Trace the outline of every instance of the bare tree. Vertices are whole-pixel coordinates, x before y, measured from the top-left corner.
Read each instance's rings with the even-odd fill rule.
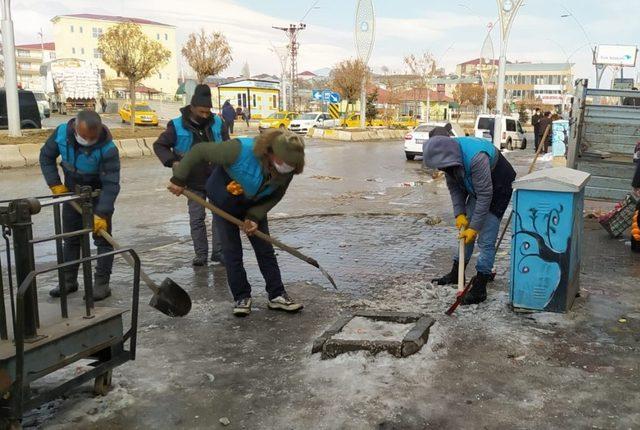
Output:
[[[98,49],[102,56],[103,61],[114,70],[128,79],[130,95],[131,115],[131,129],[135,129],[135,87],[137,83],[157,72],[160,67],[167,63],[171,56],[171,52],[160,43],[146,36],[142,31],[139,25],[131,22],[124,22],[108,29],[98,40]]]
[[[220,32],[214,32],[208,35],[201,29],[199,33],[191,33],[181,51],[191,68],[195,71],[199,83],[203,83],[207,76],[214,76],[219,74],[229,66],[233,59],[232,54],[232,50],[225,36]]]
[[[405,57],[404,61],[414,75],[416,75],[416,83],[419,90],[426,89],[427,93],[427,105],[425,122],[429,122],[430,110],[430,86],[432,78],[437,74],[437,65],[433,55],[429,52],[425,52],[418,56],[411,54]]]
[[[353,105],[355,101],[359,99],[363,81],[368,84],[370,77],[370,72],[366,64],[359,59],[355,60],[347,59],[337,64],[332,70],[330,74],[331,85],[334,90],[341,94],[342,98],[348,101],[347,112],[349,109],[349,105]]]

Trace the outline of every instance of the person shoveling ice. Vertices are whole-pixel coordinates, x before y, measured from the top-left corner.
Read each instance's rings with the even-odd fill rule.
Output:
[[[452,200],[456,226],[460,231],[459,239],[465,239],[465,268],[473,252],[476,239],[480,250],[476,266],[477,274],[469,291],[462,300],[461,305],[480,303],[486,300],[486,285],[490,281],[496,253],[495,246],[501,221],[510,201],[512,193],[512,184],[516,176],[516,172],[508,161],[487,139],[472,137],[462,137],[434,136],[428,140],[424,146],[424,166],[443,171]],[[455,284],[458,280],[459,261],[456,255],[451,273],[433,280],[433,284],[442,285]]]

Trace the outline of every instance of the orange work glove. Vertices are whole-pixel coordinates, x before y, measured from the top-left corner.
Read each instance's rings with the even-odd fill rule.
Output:
[[[458,230],[462,228],[466,229],[469,225],[469,221],[466,215],[465,214],[461,214],[456,217],[456,221],[455,225]]]
[[[94,234],[99,235],[102,230],[107,231],[108,227],[108,223],[107,220],[97,215],[94,215],[94,225],[93,230]]]
[[[235,181],[231,181],[227,186],[226,188],[229,193],[235,196],[243,195],[244,191],[242,187],[239,183]]]
[[[69,190],[65,185],[61,184],[59,185],[55,185],[50,187],[51,191],[54,194],[52,195],[57,195],[64,194],[69,192]]]
[[[476,238],[478,234],[479,233],[475,230],[470,228],[466,229],[460,233],[459,238],[459,239],[463,239],[465,240],[465,244],[471,244]]]

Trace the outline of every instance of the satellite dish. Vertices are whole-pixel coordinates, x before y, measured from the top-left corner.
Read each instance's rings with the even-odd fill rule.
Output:
[[[357,4],[355,24],[355,38],[356,52],[358,57],[364,64],[368,63],[374,43],[375,35],[374,4],[372,0],[359,0]]]

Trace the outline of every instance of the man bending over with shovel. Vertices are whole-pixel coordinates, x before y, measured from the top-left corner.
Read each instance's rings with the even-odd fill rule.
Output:
[[[486,284],[491,280],[496,251],[495,246],[501,221],[511,199],[512,187],[516,174],[511,165],[489,140],[475,137],[461,137],[453,138],[442,136],[435,136],[427,141],[424,148],[424,166],[444,171],[447,185],[451,196],[457,229],[462,229],[459,239],[465,239],[465,268],[473,252],[475,242],[477,237],[480,253],[476,264],[477,273],[471,288],[462,300],[461,305],[480,303],[486,300]],[[432,281],[439,285],[456,284],[459,262],[455,256],[451,272]]]
[[[257,230],[269,234],[267,214],[283,197],[294,175],[302,173],[305,164],[304,143],[301,137],[285,131],[274,130],[253,138],[239,138],[213,145],[198,145],[186,154],[179,164],[173,168],[173,176],[167,189],[175,195],[181,195],[192,169],[205,161],[223,167],[214,169],[206,184],[207,197],[219,208],[244,221],[243,231],[248,236],[257,258],[260,270],[265,280],[269,298],[268,309],[296,312],[304,306],[292,300],[285,291],[275,253],[272,245],[253,236]],[[216,215],[216,227],[221,241],[228,281],[235,303],[232,313],[237,316],[248,316],[251,310],[251,289],[243,264],[242,242],[236,225]]]

